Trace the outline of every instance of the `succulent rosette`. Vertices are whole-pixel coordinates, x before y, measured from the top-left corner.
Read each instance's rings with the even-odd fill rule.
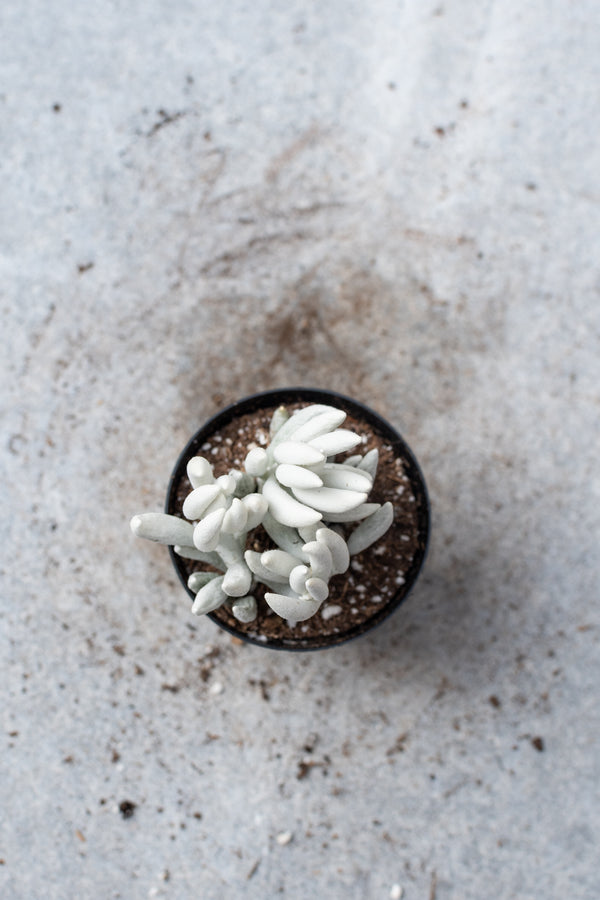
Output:
[[[182,504],[183,518],[159,513],[148,513],[132,517],[131,528],[136,535],[173,546],[178,555],[205,563],[215,571],[193,572],[187,585],[196,596],[191,610],[195,615],[210,612],[227,603],[236,619],[248,623],[256,617],[256,601],[251,591],[257,581],[266,586],[265,600],[274,612],[292,625],[315,615],[329,594],[329,579],[348,570],[351,555],[361,552],[384,535],[393,521],[393,505],[367,502],[377,472],[378,454],[376,449],[335,462],[335,457],[359,448],[363,438],[349,430],[341,428],[347,414],[327,405],[313,404],[289,414],[284,406],[275,410],[270,427],[270,441],[266,447],[249,446],[243,468],[215,478],[211,463],[201,456],[191,458],[186,469],[192,489]],[[275,546],[260,553],[247,548],[248,534],[262,525]],[[359,523],[346,539],[348,524]]]

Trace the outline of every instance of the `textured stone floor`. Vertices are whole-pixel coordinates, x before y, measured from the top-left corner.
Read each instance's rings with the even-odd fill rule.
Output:
[[[0,12],[2,384],[2,753],[0,765],[0,895],[8,900],[231,898],[465,900],[555,897],[590,900],[600,896],[599,527],[599,387],[598,4],[508,2],[240,2],[104,0],[84,4],[5,1]],[[407,604],[372,636],[329,652],[298,656],[236,645],[210,622],[193,618],[164,548],[136,541],[127,528],[132,513],[161,508],[168,474],[187,437],[221,405],[255,390],[292,384],[331,387],[365,401],[398,426],[422,462],[431,493],[434,532],[427,568]]]

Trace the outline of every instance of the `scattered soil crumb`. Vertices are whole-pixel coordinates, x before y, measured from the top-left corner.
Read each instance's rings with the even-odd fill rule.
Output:
[[[123,819],[128,819],[134,816],[135,810],[138,805],[128,800],[123,800],[119,805],[119,810]]]
[[[534,748],[539,752],[543,752],[545,748],[544,739],[538,736],[533,738],[532,738],[531,742]]]

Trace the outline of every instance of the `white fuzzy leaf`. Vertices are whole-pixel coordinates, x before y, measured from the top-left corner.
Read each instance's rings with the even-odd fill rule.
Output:
[[[350,490],[360,491],[368,493],[372,487],[372,480],[368,474],[356,468],[342,464],[330,463],[324,466],[322,476],[324,485],[328,487]]]
[[[318,577],[310,577],[305,584],[306,589],[313,599],[319,603],[319,605],[328,597],[329,593],[328,585],[325,580]]]
[[[299,561],[297,557],[280,549],[272,549],[262,553],[261,558],[261,562],[265,569],[271,573],[271,577],[277,576],[277,580],[281,579],[288,581],[291,571],[298,565]]]
[[[255,551],[248,550],[244,553],[244,557],[248,566],[259,581],[270,586],[273,584],[282,585],[288,583],[288,576],[279,575],[263,566],[261,559],[261,554]]]
[[[285,464],[280,464],[276,470],[276,477],[279,482],[285,486],[289,487],[312,488],[321,487],[323,483],[322,479],[315,473],[310,470],[297,465]]]
[[[245,459],[244,466],[247,473],[254,476],[262,476],[266,471],[268,464],[268,456],[266,450],[260,447],[255,447],[249,451]]]
[[[192,572],[187,581],[188,588],[195,594],[205,585],[210,581],[217,577],[219,577],[217,573],[207,572]]]
[[[361,462],[363,458],[361,454],[357,454],[347,458],[343,461],[345,465],[349,465],[355,467]]]
[[[372,450],[368,451],[358,464],[358,468],[368,473],[374,481],[378,466],[379,456],[379,452],[377,448],[373,448]]]
[[[303,527],[298,529],[298,533],[302,539],[303,543],[305,544],[310,542],[316,540],[316,534],[320,523],[315,524],[310,526]]]
[[[279,522],[267,511],[263,517],[262,524],[267,533],[277,546],[296,556],[304,561],[308,561],[304,553],[303,555],[302,547],[306,541],[300,537],[298,531],[294,528],[284,525]]]
[[[323,527],[317,530],[316,535],[317,541],[325,544],[328,548],[331,554],[332,560],[332,574],[340,574],[346,571],[349,565],[350,557],[346,542],[342,536],[330,529]]]
[[[272,417],[269,430],[271,439],[275,436],[280,429],[290,417],[289,413],[284,405],[280,405],[275,411]]]
[[[325,456],[319,451],[305,443],[294,441],[285,441],[275,448],[273,454],[275,461],[280,464],[301,465],[301,466],[314,465],[325,461]]]
[[[216,484],[203,484],[190,492],[183,502],[182,511],[185,517],[190,520],[199,520],[207,509],[221,494],[221,488]]]
[[[210,551],[215,551],[218,545],[221,527],[225,513],[225,509],[220,509],[210,513],[196,525],[193,536],[194,544],[199,550]]]
[[[231,470],[229,474],[235,479],[236,484],[233,496],[241,499],[255,491],[256,487],[256,481],[254,477],[244,472],[237,470]]]
[[[243,597],[237,598],[231,603],[231,611],[235,619],[242,623],[248,623],[254,620],[257,614],[257,606],[255,598],[251,594]]]
[[[357,446],[361,442],[361,438],[353,432],[345,429],[339,429],[314,438],[309,441],[309,446],[313,447],[328,457],[335,456],[336,454],[350,450]]]
[[[192,458],[188,461],[186,469],[188,477],[193,488],[206,484],[213,484],[215,480],[214,477],[212,467],[208,460],[203,457],[196,456]]]
[[[275,519],[285,525],[296,528],[316,523],[322,519],[322,514],[295,499],[281,487],[274,476],[270,476],[266,481],[263,487],[263,495],[268,502],[270,512]]]
[[[277,446],[285,441],[292,439],[295,433],[303,425],[324,412],[330,411],[331,407],[319,404],[314,404],[297,411],[280,427],[272,440],[269,448],[271,452],[275,446]]]
[[[304,552],[308,555],[310,562],[310,566],[313,576],[326,581],[330,578],[333,571],[333,560],[331,552],[328,547],[324,542],[314,541],[306,544],[303,548]]]
[[[153,541],[169,545],[193,546],[193,525],[181,518],[163,513],[144,513],[133,517],[130,522],[131,531],[137,536]]]
[[[305,584],[307,577],[311,575],[309,568],[305,565],[298,565],[291,571],[289,578],[289,584],[293,591],[298,594],[303,594],[305,591]]]
[[[306,620],[315,614],[319,610],[320,602],[313,599],[306,599],[298,597],[292,597],[282,594],[266,592],[265,599],[267,603],[274,612],[281,617],[291,622],[297,622]]]
[[[245,528],[249,531],[257,527],[262,521],[268,509],[268,501],[260,494],[256,493],[246,494],[242,501],[247,511],[248,516]]]
[[[361,492],[325,487],[313,489],[293,488],[294,494],[299,501],[307,506],[326,514],[330,513],[337,514],[347,512],[361,505],[367,499],[367,492]]]
[[[368,547],[380,538],[386,533],[393,521],[393,505],[388,501],[369,517],[364,520],[353,532],[348,539],[348,546],[349,552],[353,555],[360,552]]]
[[[241,561],[227,568],[222,585],[223,590],[228,596],[235,597],[240,597],[246,595],[250,589],[252,581],[252,573],[244,561]]]
[[[201,615],[212,611],[218,608],[228,599],[226,594],[222,591],[222,585],[224,576],[217,576],[201,588],[197,594],[191,610],[194,615]]]
[[[226,474],[217,478],[216,482],[227,497],[233,494],[236,488],[236,480],[232,474]]]
[[[238,535],[245,531],[248,518],[248,512],[246,507],[239,498],[234,498],[231,505],[224,515],[222,526],[222,530],[229,534]]]
[[[342,411],[331,407],[304,424],[294,432],[294,440],[297,441],[309,442],[333,431],[345,420],[346,414]]]
[[[175,553],[184,558],[200,561],[213,566],[222,571],[224,570],[223,562],[219,554],[215,552],[207,552],[201,551],[194,547],[186,547],[175,545],[174,548]]]
[[[354,509],[344,513],[329,513],[326,517],[328,523],[339,523],[359,521],[366,518],[374,513],[380,506],[380,504],[374,503],[364,503]]]

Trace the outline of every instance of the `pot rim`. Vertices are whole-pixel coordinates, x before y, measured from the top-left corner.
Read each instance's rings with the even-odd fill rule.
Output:
[[[299,636],[297,640],[254,636],[239,630],[220,619],[213,613],[206,614],[219,627],[247,643],[264,648],[281,650],[302,651],[325,649],[343,644],[371,631],[385,620],[405,601],[416,581],[427,556],[430,531],[430,502],[424,477],[419,464],[411,449],[396,429],[380,415],[361,402],[332,390],[308,387],[287,387],[257,392],[246,396],[222,409],[208,419],[190,439],[179,455],[169,479],[164,512],[176,515],[176,490],[190,458],[198,453],[202,445],[211,435],[239,416],[272,406],[302,401],[335,405],[368,423],[379,437],[391,445],[396,456],[401,456],[417,503],[417,525],[420,539],[418,548],[405,575],[405,581],[388,601],[369,618],[341,633],[328,635],[324,638]],[[187,587],[187,576],[183,570],[183,559],[169,546],[172,563],[185,590],[193,600],[196,595]]]

